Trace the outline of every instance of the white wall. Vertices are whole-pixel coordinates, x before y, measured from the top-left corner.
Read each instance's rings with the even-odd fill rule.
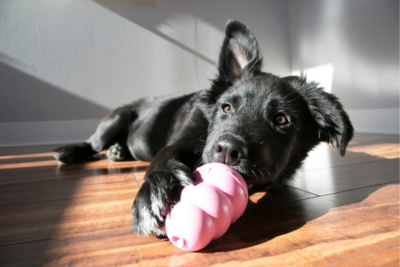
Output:
[[[211,78],[215,77],[218,54],[224,35],[224,27],[228,19],[237,19],[248,25],[257,37],[266,60],[264,70],[282,75],[290,74],[289,39],[289,25],[287,1],[274,0],[266,1],[255,1],[225,0],[221,1],[139,0],[82,0],[78,1],[14,0],[2,0],[0,6],[0,146],[24,145],[29,144],[75,142],[84,140],[94,131],[99,119],[112,109],[136,98],[152,95],[185,93],[207,88]]]
[[[296,73],[306,70],[310,79],[321,80],[322,84],[339,97],[348,112],[357,132],[384,133],[399,134],[399,0],[289,0],[291,68]]]
[[[94,130],[100,119],[113,108],[142,96],[191,92],[209,87],[209,80],[215,76],[218,53],[222,42],[225,23],[229,19],[237,19],[247,24],[257,37],[265,60],[264,71],[283,75],[308,70],[309,78],[321,80],[326,88],[339,96],[349,113],[358,132],[399,133],[399,4],[397,0],[255,0],[248,1],[234,0],[205,1],[187,0],[82,0],[78,1],[14,0],[1,0],[0,8],[0,146],[76,142],[86,139]]]

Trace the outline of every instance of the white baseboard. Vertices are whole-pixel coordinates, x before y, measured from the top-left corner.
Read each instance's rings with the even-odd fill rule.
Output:
[[[31,145],[56,144],[69,143],[77,143],[86,141],[94,132],[101,119],[93,119],[89,120],[58,121],[27,122],[9,123],[0,123],[0,147],[22,146]]]
[[[399,135],[399,108],[394,108],[392,109],[372,109],[350,110],[345,110],[349,115],[356,132],[366,133],[389,134],[395,134]]]

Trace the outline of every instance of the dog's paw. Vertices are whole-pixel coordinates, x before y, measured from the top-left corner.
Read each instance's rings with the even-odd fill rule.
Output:
[[[138,193],[132,207],[132,214],[133,232],[144,235],[153,234],[157,236],[165,236],[165,229],[164,225],[166,216],[171,210],[175,204],[179,201],[181,192],[184,187],[192,183],[188,169],[184,168],[176,168],[163,171],[155,171],[150,173]]]
[[[152,198],[154,201],[153,191],[155,191],[151,184],[145,182],[140,189],[133,203],[132,210],[132,228],[133,232],[139,234],[143,235],[154,234],[158,236],[162,236],[165,235],[164,222],[163,216],[160,216],[161,212],[162,211],[156,210],[153,211]],[[168,206],[168,203],[163,203],[163,199],[157,199],[156,202],[158,203],[162,203],[162,206]]]
[[[75,145],[71,145],[60,147],[54,150],[54,151],[58,153],[53,157],[59,161],[59,162],[67,164],[80,162],[85,160],[92,156],[96,153],[91,147],[90,144],[84,143],[83,144]]]
[[[110,147],[109,147],[106,154],[108,159],[112,161],[121,161],[129,159],[133,159],[127,147],[118,143],[117,143]]]

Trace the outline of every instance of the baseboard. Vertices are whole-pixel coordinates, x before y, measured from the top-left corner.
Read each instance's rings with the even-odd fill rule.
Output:
[[[0,147],[22,146],[33,145],[55,144],[83,142],[89,138],[94,132],[101,119],[91,119],[89,120],[57,121],[28,122],[14,123],[0,123]]]
[[[394,108],[392,109],[373,109],[351,110],[346,110],[349,115],[356,132],[365,133],[390,134],[395,134],[399,135],[399,108]]]

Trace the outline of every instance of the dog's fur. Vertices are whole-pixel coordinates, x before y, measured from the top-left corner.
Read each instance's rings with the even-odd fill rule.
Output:
[[[60,162],[71,163],[83,161],[104,149],[108,148],[107,157],[112,160],[132,158],[151,162],[146,174],[144,183],[138,193],[132,207],[133,231],[142,234],[164,235],[164,222],[165,216],[179,199],[180,193],[183,187],[192,183],[191,173],[198,165],[213,162],[221,162],[231,166],[242,174],[251,190],[278,188],[280,184],[291,177],[312,148],[320,142],[334,143],[343,157],[347,146],[353,135],[353,128],[348,116],[335,96],[325,92],[315,83],[307,82],[305,78],[292,76],[281,78],[271,74],[261,72],[262,62],[256,39],[246,26],[236,21],[229,21],[226,27],[226,34],[219,58],[218,75],[212,82],[211,89],[174,97],[161,97],[141,99],[130,104],[116,109],[103,119],[93,136],[83,144],[58,148],[56,157]]]

